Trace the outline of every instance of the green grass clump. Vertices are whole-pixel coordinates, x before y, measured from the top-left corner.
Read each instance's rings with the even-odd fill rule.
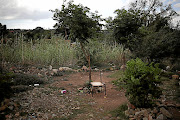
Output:
[[[114,117],[120,117],[121,119],[128,120],[128,118],[125,114],[125,112],[128,108],[127,104],[124,104],[120,106],[116,109],[110,112],[110,114]]]
[[[109,76],[107,77],[113,78],[117,78],[118,79],[124,75],[124,72],[121,70],[119,70]]]

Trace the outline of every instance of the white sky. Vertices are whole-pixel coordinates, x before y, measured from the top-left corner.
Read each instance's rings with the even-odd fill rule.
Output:
[[[8,29],[14,28],[29,29],[33,29],[37,27],[38,26],[45,28],[45,29],[52,28],[55,23],[56,22],[52,20],[53,13],[52,13],[48,10],[55,10],[56,8],[60,9],[63,2],[63,0],[0,0],[0,23],[5,24],[6,24]],[[86,6],[90,8],[92,12],[98,11],[100,15],[104,18],[106,18],[110,16],[114,17],[113,13],[116,9],[127,8],[130,2],[135,1],[133,0],[74,0],[74,3],[77,4],[81,3],[84,6]],[[168,4],[172,4],[174,9],[179,13],[180,13],[180,0],[160,0]]]

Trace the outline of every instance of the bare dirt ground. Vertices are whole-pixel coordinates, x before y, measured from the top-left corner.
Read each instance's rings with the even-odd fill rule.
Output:
[[[110,81],[115,80],[115,78],[110,78],[109,76],[115,72],[113,71],[109,71],[107,72],[102,72],[101,79],[102,77],[102,83],[103,81],[106,85],[106,94],[105,96],[104,91],[100,93],[94,93],[93,98],[91,94],[85,93],[80,96],[81,97],[87,100],[89,99],[93,101],[95,104],[91,106],[94,111],[92,112],[101,111],[101,112],[99,115],[99,116],[103,117],[98,119],[110,119],[110,117],[112,116],[108,114],[105,114],[115,109],[121,105],[127,102],[127,100],[123,91],[117,91]],[[89,79],[89,73],[87,72],[78,72],[80,73],[75,73],[68,75],[67,75],[60,77],[56,77],[53,79],[57,81],[53,83],[52,86],[55,86],[59,88],[64,88],[69,91],[73,91],[75,89],[73,88],[77,89],[80,87],[84,86],[84,85]],[[92,72],[92,81],[95,82],[101,81],[100,78],[100,73],[98,72]],[[82,119],[82,115],[81,118],[75,118],[78,119]],[[59,80],[65,80],[60,82],[59,81]],[[97,119],[95,118],[90,118],[93,119]],[[103,115],[107,115],[106,117]],[[111,118],[111,119],[115,119],[113,118]],[[92,117],[91,114],[90,116]]]
[[[112,110],[116,108],[120,105],[126,102],[127,102],[127,100],[124,92],[115,90],[115,88],[112,84],[111,81],[116,79],[114,78],[107,77],[115,72],[112,71],[108,71],[110,72],[102,72],[102,83],[103,81],[106,85],[106,94],[105,96],[104,92],[100,93],[94,93],[93,98],[91,94],[85,94],[81,96],[87,99],[92,99],[96,102],[98,107],[102,107],[106,110]],[[89,79],[89,73],[85,72],[81,73],[82,72],[76,73],[70,75],[66,75],[61,77],[57,77],[53,79],[58,81],[53,83],[53,86],[60,87],[58,88],[64,87],[66,90],[71,91],[74,89],[72,88],[78,88],[84,85]],[[98,72],[92,72],[92,81],[95,82],[100,82],[100,73]],[[59,82],[60,79],[68,79],[67,80]]]
[[[80,72],[68,74],[61,76],[52,77],[51,79],[53,82],[48,84],[37,86],[30,90],[23,92],[14,94],[14,97],[10,98],[8,108],[14,111],[5,116],[7,120],[12,120],[10,119],[19,120],[75,120],[115,120],[121,118],[114,118],[109,112],[115,109],[119,106],[127,102],[124,91],[117,91],[110,81],[115,80],[115,78],[110,78],[109,75],[113,74],[113,71],[109,71],[107,72],[102,72],[102,80],[106,85],[106,96],[103,91],[102,93],[94,93],[94,96],[88,93],[83,92],[79,92],[78,88],[83,87],[85,83],[89,80],[88,72]],[[100,72],[92,72],[92,81],[100,81]],[[67,90],[67,93],[61,95],[61,91],[64,89]]]

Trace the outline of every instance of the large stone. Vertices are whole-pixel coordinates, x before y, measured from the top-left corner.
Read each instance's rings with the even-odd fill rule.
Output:
[[[52,69],[52,70],[56,75],[58,73],[58,69]]]
[[[40,73],[38,73],[38,77],[42,77],[44,76]]]
[[[12,106],[8,106],[9,110],[13,111],[12,110],[15,108]]]
[[[49,69],[50,70],[52,70],[52,66],[50,64]]]
[[[129,109],[128,112],[129,115],[134,115],[135,113],[136,112],[132,109]]]
[[[120,68],[121,70],[125,70],[126,69],[126,65],[122,65]]]
[[[95,71],[99,71],[99,69],[97,68],[94,69]]]
[[[84,66],[80,69],[86,71],[89,69],[85,66]]]
[[[169,114],[169,110],[168,112],[163,106],[162,108],[160,108],[161,113],[165,116],[169,118],[172,118],[172,114],[170,112]]]
[[[68,67],[61,67],[60,66],[59,71],[73,71],[73,69]]]
[[[148,111],[146,109],[138,112],[135,112],[136,117],[137,116],[142,115],[146,117],[148,117]]]
[[[161,114],[157,116],[156,120],[166,120],[167,118],[162,114]]]

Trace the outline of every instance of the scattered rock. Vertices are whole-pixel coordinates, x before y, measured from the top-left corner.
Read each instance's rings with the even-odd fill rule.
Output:
[[[119,117],[117,117],[117,120],[121,120],[121,118]]]
[[[160,109],[161,113],[167,117],[170,118],[172,118],[172,114],[168,113],[170,112],[168,111],[163,107],[161,108]]]
[[[129,116],[129,111],[127,109],[125,112],[126,117],[127,116]]]
[[[85,66],[84,65],[81,69],[81,70],[86,71],[89,69]]]
[[[9,110],[13,111],[12,110],[15,108],[12,106],[8,106]]]
[[[78,88],[78,90],[83,90],[83,87],[79,87],[81,88]]]
[[[134,115],[135,113],[136,112],[132,109],[129,109],[128,112],[129,115]]]
[[[120,68],[121,70],[125,70],[126,69],[126,65],[122,65]]]
[[[94,117],[94,115],[93,114],[89,114],[89,117]]]
[[[167,119],[163,114],[159,114],[161,115],[157,116],[156,120],[166,120]]]
[[[49,69],[50,70],[52,70],[52,66],[50,64]]]
[[[94,69],[95,71],[99,71],[99,69],[97,68]]]
[[[52,70],[56,75],[58,73],[58,69],[52,69]]]
[[[44,76],[40,73],[38,73],[38,77],[42,77]]]
[[[110,114],[108,114],[108,117],[112,117],[112,115]]]
[[[110,70],[113,71],[114,70],[111,66]]]
[[[166,66],[166,67],[167,72],[170,68],[170,66]]]
[[[167,107],[175,107],[175,105],[171,103],[169,103],[168,102]]]
[[[15,117],[19,117],[20,113],[18,111],[15,115]]]
[[[61,67],[60,66],[59,71],[73,71],[73,69],[68,67]]]

